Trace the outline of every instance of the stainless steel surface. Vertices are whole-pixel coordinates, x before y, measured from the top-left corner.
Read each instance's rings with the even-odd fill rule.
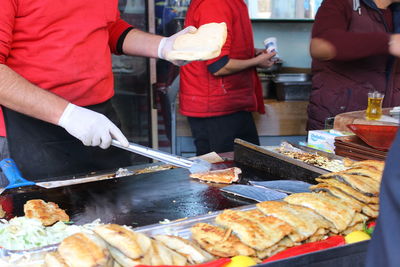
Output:
[[[39,253],[47,252],[56,250],[58,246],[58,244],[54,244],[34,249],[20,250],[9,250],[4,248],[0,248],[0,258],[17,255],[27,255],[31,254],[31,255]]]
[[[278,100],[282,101],[295,100],[302,100],[304,101],[309,100],[309,96],[311,92],[312,84],[310,79],[310,75],[306,73],[281,73],[283,74],[278,74],[272,79],[272,83],[276,91],[276,95]]]
[[[190,160],[186,158],[174,155],[161,151],[146,147],[138,144],[130,143],[129,147],[123,146],[119,141],[113,140],[112,143],[113,146],[135,153],[157,160],[176,166],[188,169],[191,173],[208,172],[211,168],[211,164],[205,161],[200,159]]]
[[[56,181],[42,182],[37,182],[36,185],[47,189],[60,187],[85,183],[115,178],[115,173],[110,173],[112,174],[100,175],[99,175],[88,177],[73,179],[74,178],[69,179]],[[1,190],[0,193],[1,195]]]
[[[162,235],[174,235],[179,236],[183,238],[190,239],[191,235],[190,228],[194,225],[198,223],[206,223],[215,224],[214,221],[215,217],[223,211],[217,211],[211,213],[193,217],[187,218],[183,218],[172,221],[162,221],[158,223],[145,226],[133,228],[134,232],[139,232],[145,234],[149,236]],[[17,256],[32,256],[38,254],[42,254],[46,252],[54,251],[58,248],[58,244],[50,245],[38,248],[25,250],[11,250],[0,248],[0,259],[6,257],[19,255]],[[242,211],[254,209],[257,207],[253,204],[239,207],[233,209]],[[40,264],[43,262],[39,260],[34,263]],[[1,267],[1,261],[0,264]]]
[[[304,73],[279,73],[281,74],[276,74],[274,78],[273,77],[274,82],[301,82],[310,81],[311,77],[310,74]]]

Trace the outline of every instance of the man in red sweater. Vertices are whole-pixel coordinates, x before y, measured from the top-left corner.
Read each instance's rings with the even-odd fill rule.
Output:
[[[367,105],[367,94],[369,90],[377,90],[385,95],[383,107],[391,107],[400,105],[400,74],[399,61],[392,56],[399,56],[400,42],[400,35],[395,33],[400,33],[400,14],[398,10],[398,0],[325,0],[319,9],[313,26],[310,50],[312,58],[313,87],[308,108],[308,130],[323,129],[325,120],[340,113],[366,109]]]
[[[185,25],[199,27],[204,24],[215,22],[225,22],[227,26],[227,38],[219,57],[211,60],[191,63],[181,67],[180,94],[180,112],[187,117],[194,137],[197,155],[205,154],[212,151],[219,152],[233,151],[234,138],[240,138],[255,144],[259,144],[258,133],[251,112],[257,111],[261,113],[265,113],[260,81],[257,76],[256,67],[269,67],[273,65],[271,59],[276,53],[268,53],[264,50],[254,48],[253,33],[247,7],[243,0],[193,0],[190,5],[186,16]]]
[[[86,0],[56,1],[0,0],[1,11],[0,16],[0,103],[4,108],[10,153],[19,166],[23,175],[29,179],[36,179],[125,166],[129,164],[126,155],[116,149],[102,150],[94,147],[108,148],[113,138],[128,146],[128,141],[116,125],[118,120],[109,100],[114,95],[111,61],[111,53],[164,58],[167,52],[171,50],[174,39],[179,35],[191,30],[186,29],[168,38],[146,33],[134,28],[121,19],[118,9],[118,0]]]

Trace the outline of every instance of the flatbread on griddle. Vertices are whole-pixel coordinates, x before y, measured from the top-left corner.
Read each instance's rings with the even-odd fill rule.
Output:
[[[207,182],[220,183],[229,184],[238,181],[239,177],[240,172],[241,174],[241,169],[237,167],[233,167],[231,168],[220,170],[216,170],[203,173],[196,173],[190,174],[190,178],[194,178]]]

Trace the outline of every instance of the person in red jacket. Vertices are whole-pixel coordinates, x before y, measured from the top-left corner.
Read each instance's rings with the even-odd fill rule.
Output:
[[[273,65],[271,59],[276,53],[268,53],[264,50],[254,49],[253,34],[246,4],[243,0],[193,0],[188,9],[185,21],[185,26],[192,26],[199,27],[204,24],[215,22],[218,23],[225,22],[227,26],[227,38],[219,57],[211,60],[193,62],[181,67],[180,76],[180,93],[179,98],[180,112],[188,118],[194,140],[197,155],[205,154],[212,151],[219,152],[233,151],[234,138],[240,138],[255,144],[259,144],[258,133],[251,112],[257,111],[261,113],[265,113],[260,81],[257,76],[256,67],[269,67]]]
[[[54,1],[0,0],[0,103],[3,107],[11,157],[15,160],[25,178],[35,180],[48,177],[68,175],[124,166],[129,164],[127,155],[115,149],[101,150],[109,147],[112,139],[120,141],[126,147],[129,142],[116,125],[119,121],[109,99],[114,95],[111,61],[111,53],[163,58],[172,48],[173,42],[177,36],[192,30],[187,28],[168,38],[143,32],[131,26],[121,19],[118,9],[118,0],[86,0]]]
[[[383,105],[385,107],[391,107],[400,105],[400,70],[398,60],[392,56],[399,56],[400,35],[395,33],[400,33],[400,17],[398,0],[325,0],[318,10],[312,31],[312,37],[310,48],[312,59],[312,89],[308,111],[308,130],[323,129],[325,120],[340,113],[367,109],[368,91],[377,90],[385,95]]]

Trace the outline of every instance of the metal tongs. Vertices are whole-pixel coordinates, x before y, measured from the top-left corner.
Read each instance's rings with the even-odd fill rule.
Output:
[[[116,140],[112,140],[112,145],[119,148],[138,154],[157,160],[161,161],[165,163],[184,168],[188,169],[192,173],[196,173],[207,172],[211,169],[211,164],[205,160],[201,159],[190,160],[186,158],[174,155],[137,144],[131,142],[128,147],[123,146],[120,142]]]

